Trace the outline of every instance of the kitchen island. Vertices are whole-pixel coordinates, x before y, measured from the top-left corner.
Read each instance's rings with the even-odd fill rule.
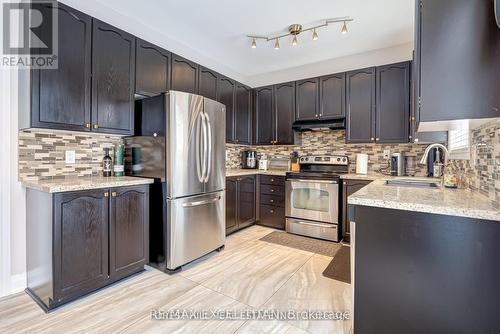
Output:
[[[500,298],[500,289],[498,283],[500,279],[500,221],[499,209],[488,198],[474,191],[461,189],[423,188],[387,185],[384,179],[377,179],[348,198],[351,221],[351,271],[354,294],[354,326],[356,333],[428,333],[432,332],[475,333],[492,333],[500,328],[500,319],[497,315]]]

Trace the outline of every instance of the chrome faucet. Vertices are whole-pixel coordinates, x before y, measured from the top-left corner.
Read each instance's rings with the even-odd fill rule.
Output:
[[[434,143],[434,144],[429,145],[425,150],[423,155],[419,163],[419,164],[424,165],[427,163],[428,156],[432,148],[441,148],[444,152],[444,164],[446,165],[448,160],[449,152],[447,148],[447,147],[442,144],[438,143]]]

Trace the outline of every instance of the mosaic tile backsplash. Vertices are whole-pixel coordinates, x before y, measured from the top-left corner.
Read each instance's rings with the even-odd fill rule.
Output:
[[[18,136],[19,141],[18,146],[19,169],[18,178],[21,181],[35,180],[57,178],[70,178],[95,175],[93,176],[101,175],[102,171],[102,159],[104,156],[104,148],[111,147],[110,154],[113,158],[113,147],[117,144],[122,142],[122,137],[116,136],[47,130],[29,129],[19,131]],[[74,164],[66,164],[65,159],[65,150],[74,150],[76,158]]]
[[[385,150],[390,150],[391,153],[404,152],[408,155],[415,155],[419,160],[428,144],[345,144],[345,130],[325,130],[321,131],[303,132],[299,134],[299,139],[300,145],[272,146],[252,146],[259,153],[266,153],[269,157],[276,156],[289,156],[293,151],[297,151],[301,155],[348,155],[350,162],[350,172],[354,173],[356,166],[356,153],[364,153],[368,154],[369,158],[368,168],[369,172],[375,172],[382,168],[388,168],[388,161],[382,157]],[[248,148],[248,146],[234,145],[227,145],[228,157],[226,164],[226,168],[238,168],[240,165],[240,152]],[[426,176],[426,167],[417,165],[416,176]]]

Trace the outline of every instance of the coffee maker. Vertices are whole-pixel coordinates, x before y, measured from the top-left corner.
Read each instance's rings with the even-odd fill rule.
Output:
[[[257,155],[256,151],[252,150],[243,150],[241,154],[241,168],[248,169],[253,169],[257,168]]]
[[[404,153],[393,153],[391,157],[391,164],[390,162],[391,168],[391,176],[404,176],[405,174],[405,164]]]

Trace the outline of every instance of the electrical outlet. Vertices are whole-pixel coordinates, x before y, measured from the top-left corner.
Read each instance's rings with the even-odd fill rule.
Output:
[[[228,161],[229,159],[229,152],[227,149],[225,152],[225,160]]]
[[[65,162],[68,164],[74,164],[76,159],[75,151],[73,150],[66,150],[65,153]]]
[[[389,159],[390,157],[390,150],[384,150],[383,153],[383,158],[385,159]]]

